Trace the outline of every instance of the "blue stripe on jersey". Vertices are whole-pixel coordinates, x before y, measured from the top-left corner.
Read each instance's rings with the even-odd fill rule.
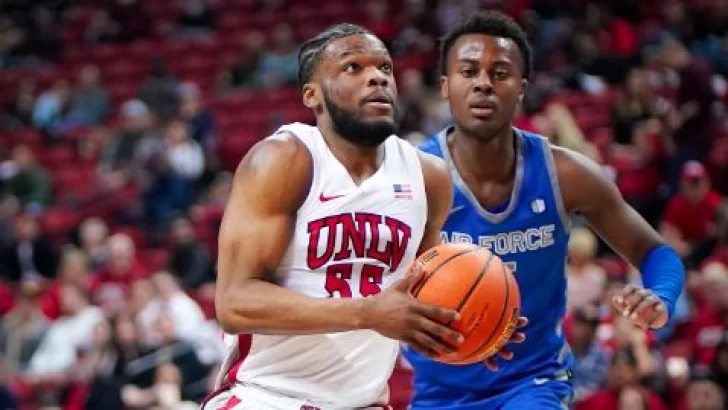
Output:
[[[445,159],[451,170],[455,186],[455,195],[451,213],[443,228],[442,237],[445,242],[472,242],[488,248],[501,257],[513,269],[519,285],[522,300],[521,313],[529,319],[529,324],[524,328],[527,338],[524,343],[508,345],[515,355],[511,362],[499,362],[499,372],[490,372],[484,365],[452,366],[433,361],[406,348],[405,355],[415,369],[415,395],[413,399],[413,408],[449,409],[476,402],[524,383],[541,383],[547,379],[563,379],[573,360],[562,330],[562,323],[566,308],[566,287],[565,264],[569,234],[569,220],[563,205],[552,155],[548,141],[543,137],[515,129],[518,150],[516,178],[512,195],[504,209],[492,212],[482,208],[473,194],[465,184],[452,163],[446,143],[447,129],[421,146],[422,150]]]

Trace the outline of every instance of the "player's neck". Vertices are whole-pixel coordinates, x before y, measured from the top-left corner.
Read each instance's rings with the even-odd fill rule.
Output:
[[[511,178],[515,169],[516,156],[515,137],[511,127],[507,128],[489,140],[485,140],[465,134],[455,128],[448,140],[448,144],[455,164],[460,172],[484,181],[503,180]]]
[[[376,147],[366,147],[355,144],[342,137],[332,130],[320,129],[325,141],[335,158],[345,167],[355,183],[359,183],[371,176],[378,170],[384,159],[384,149],[382,144]]]

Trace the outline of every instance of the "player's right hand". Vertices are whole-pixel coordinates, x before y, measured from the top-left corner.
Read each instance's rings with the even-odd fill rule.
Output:
[[[407,276],[386,290],[374,296],[365,299],[364,315],[365,319],[365,327],[373,330],[387,337],[402,341],[420,353],[430,357],[454,352],[453,346],[463,342],[463,335],[447,326],[460,319],[460,315],[456,311],[422,303],[415,299],[410,292],[411,288],[419,281],[424,273],[416,262],[412,269],[408,272]]]

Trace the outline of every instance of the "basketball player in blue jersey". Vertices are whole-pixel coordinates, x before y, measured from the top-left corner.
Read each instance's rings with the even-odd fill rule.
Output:
[[[520,336],[495,358],[487,363],[464,366],[453,366],[433,361],[407,348],[405,354],[414,368],[414,393],[412,409],[544,410],[568,408],[573,398],[570,369],[573,359],[563,333],[562,324],[566,309],[566,287],[565,266],[571,214],[581,214],[595,231],[616,251],[641,270],[644,288],[627,286],[612,302],[640,327],[656,329],[666,324],[684,283],[684,269],[678,256],[646,222],[642,217],[624,202],[616,187],[605,178],[596,164],[576,152],[552,146],[545,138],[513,128],[512,118],[523,97],[531,70],[531,52],[524,33],[513,20],[495,11],[470,16],[444,38],[441,51],[441,93],[448,101],[455,123],[423,146],[423,150],[444,158],[450,168],[456,188],[452,210],[442,232],[443,242],[472,242],[492,250],[510,266],[518,282],[522,299],[521,314],[529,320],[518,330],[526,335],[524,341]]]

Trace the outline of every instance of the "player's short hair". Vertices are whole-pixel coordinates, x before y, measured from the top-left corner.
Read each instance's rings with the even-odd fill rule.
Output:
[[[447,61],[448,53],[457,40],[464,35],[473,34],[482,34],[510,39],[515,42],[519,49],[523,60],[523,78],[529,79],[532,71],[532,52],[525,33],[518,23],[508,16],[498,11],[476,12],[458,23],[448,34],[444,36],[441,42],[439,67],[442,75],[447,75],[448,66]]]
[[[369,34],[374,35],[370,30],[358,25],[347,23],[342,23],[330,27],[325,30],[314,37],[309,39],[302,44],[299,50],[298,57],[298,77],[299,87],[302,89],[304,85],[309,81],[318,66],[324,51],[329,44],[335,40],[353,35],[360,35]]]

